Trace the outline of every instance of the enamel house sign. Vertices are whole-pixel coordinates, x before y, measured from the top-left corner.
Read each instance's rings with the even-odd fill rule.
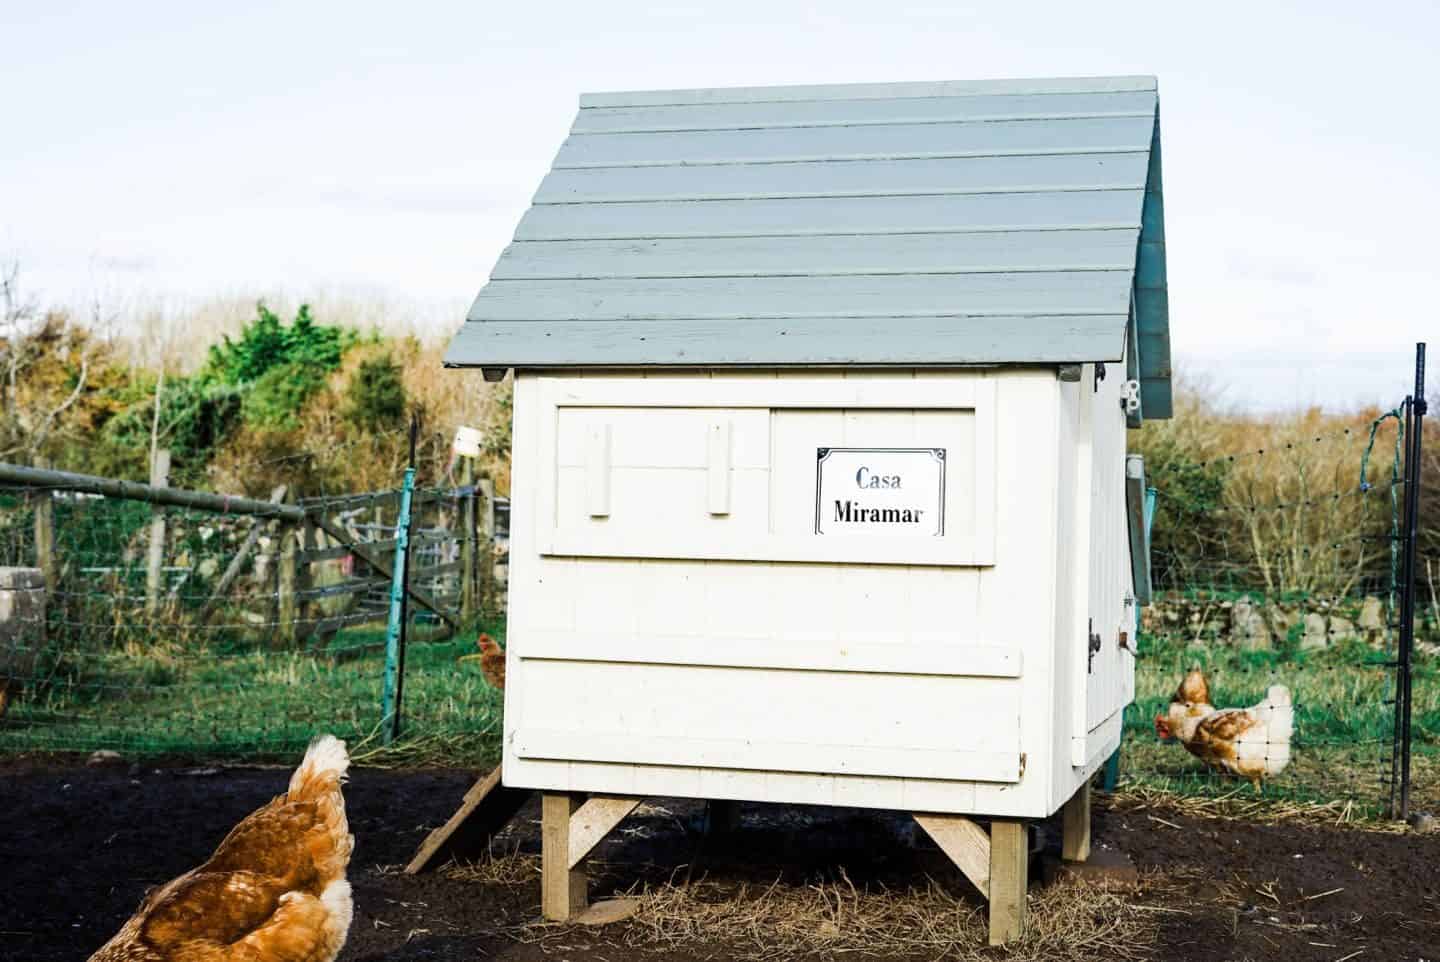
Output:
[[[815,528],[816,535],[860,535],[943,536],[944,527],[946,449],[942,448],[817,448],[817,494]]]

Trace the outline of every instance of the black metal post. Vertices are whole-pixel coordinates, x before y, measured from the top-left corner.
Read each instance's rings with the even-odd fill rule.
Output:
[[[1399,646],[1399,674],[1397,690],[1397,707],[1400,732],[1400,769],[1398,818],[1408,819],[1411,773],[1414,618],[1416,583],[1416,555],[1424,416],[1427,408],[1425,397],[1425,342],[1416,345],[1415,386],[1408,405],[1409,434],[1406,439],[1401,602]]]
[[[410,578],[411,572],[411,555],[413,543],[410,533],[414,525],[414,509],[413,506],[407,524],[404,570],[402,574],[403,590],[401,601],[401,614],[399,640],[398,674],[396,690],[395,716],[393,726],[394,734],[398,736],[401,729],[405,672],[405,662],[408,638]],[[419,425],[418,414],[412,414],[409,438],[409,454],[408,465],[413,470],[416,465],[416,451]]]

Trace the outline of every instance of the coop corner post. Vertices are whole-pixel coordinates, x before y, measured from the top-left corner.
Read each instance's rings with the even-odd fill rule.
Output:
[[[1091,788],[1088,779],[1063,807],[1062,857],[1065,861],[1076,862],[1088,861],[1091,849]]]
[[[569,858],[571,843],[572,817],[581,806],[581,796],[572,793],[560,792],[545,792],[542,797],[542,912],[545,918],[554,921],[569,921],[585,909],[588,901],[588,880],[583,870],[571,866]]]
[[[404,474],[397,522],[386,640],[386,656],[383,681],[381,726],[383,741],[388,745],[398,734],[399,707],[397,698],[400,666],[400,634],[404,610],[403,604],[406,581],[406,562],[415,469],[410,466]]]
[[[989,945],[1001,945],[1023,938],[1026,922],[1026,895],[1028,887],[1028,870],[1029,850],[1027,825],[1022,821],[996,819],[991,824],[989,905]]]

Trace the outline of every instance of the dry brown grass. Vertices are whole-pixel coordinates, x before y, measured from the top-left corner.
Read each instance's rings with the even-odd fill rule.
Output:
[[[620,939],[633,948],[724,946],[727,959],[762,960],[815,956],[867,956],[909,954],[956,959],[995,958],[995,950],[986,947],[986,912],[981,904],[959,898],[931,879],[908,890],[856,887],[842,874],[838,880],[801,886],[776,883],[766,886],[704,879],[688,884],[647,885],[629,893],[640,905]],[[1055,960],[1145,957],[1156,936],[1155,914],[1125,893],[1108,892],[1075,882],[1063,882],[1032,894],[1026,937],[1006,950],[1005,958],[1016,960]],[[545,940],[556,925],[531,925],[528,937]]]
[[[1213,797],[1191,795],[1162,790],[1151,786],[1122,784],[1116,792],[1107,796],[1105,803],[1113,811],[1155,815],[1162,819],[1169,813],[1199,818],[1235,820],[1261,824],[1296,823],[1330,827],[1342,826],[1359,830],[1400,835],[1408,829],[1404,822],[1375,819],[1353,801],[1314,802],[1268,799],[1254,796],[1248,786],[1238,787],[1231,793]]]

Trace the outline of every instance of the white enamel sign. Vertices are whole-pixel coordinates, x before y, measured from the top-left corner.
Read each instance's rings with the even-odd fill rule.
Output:
[[[817,468],[815,534],[823,535],[943,536],[944,529],[946,449],[942,448],[817,448]]]

